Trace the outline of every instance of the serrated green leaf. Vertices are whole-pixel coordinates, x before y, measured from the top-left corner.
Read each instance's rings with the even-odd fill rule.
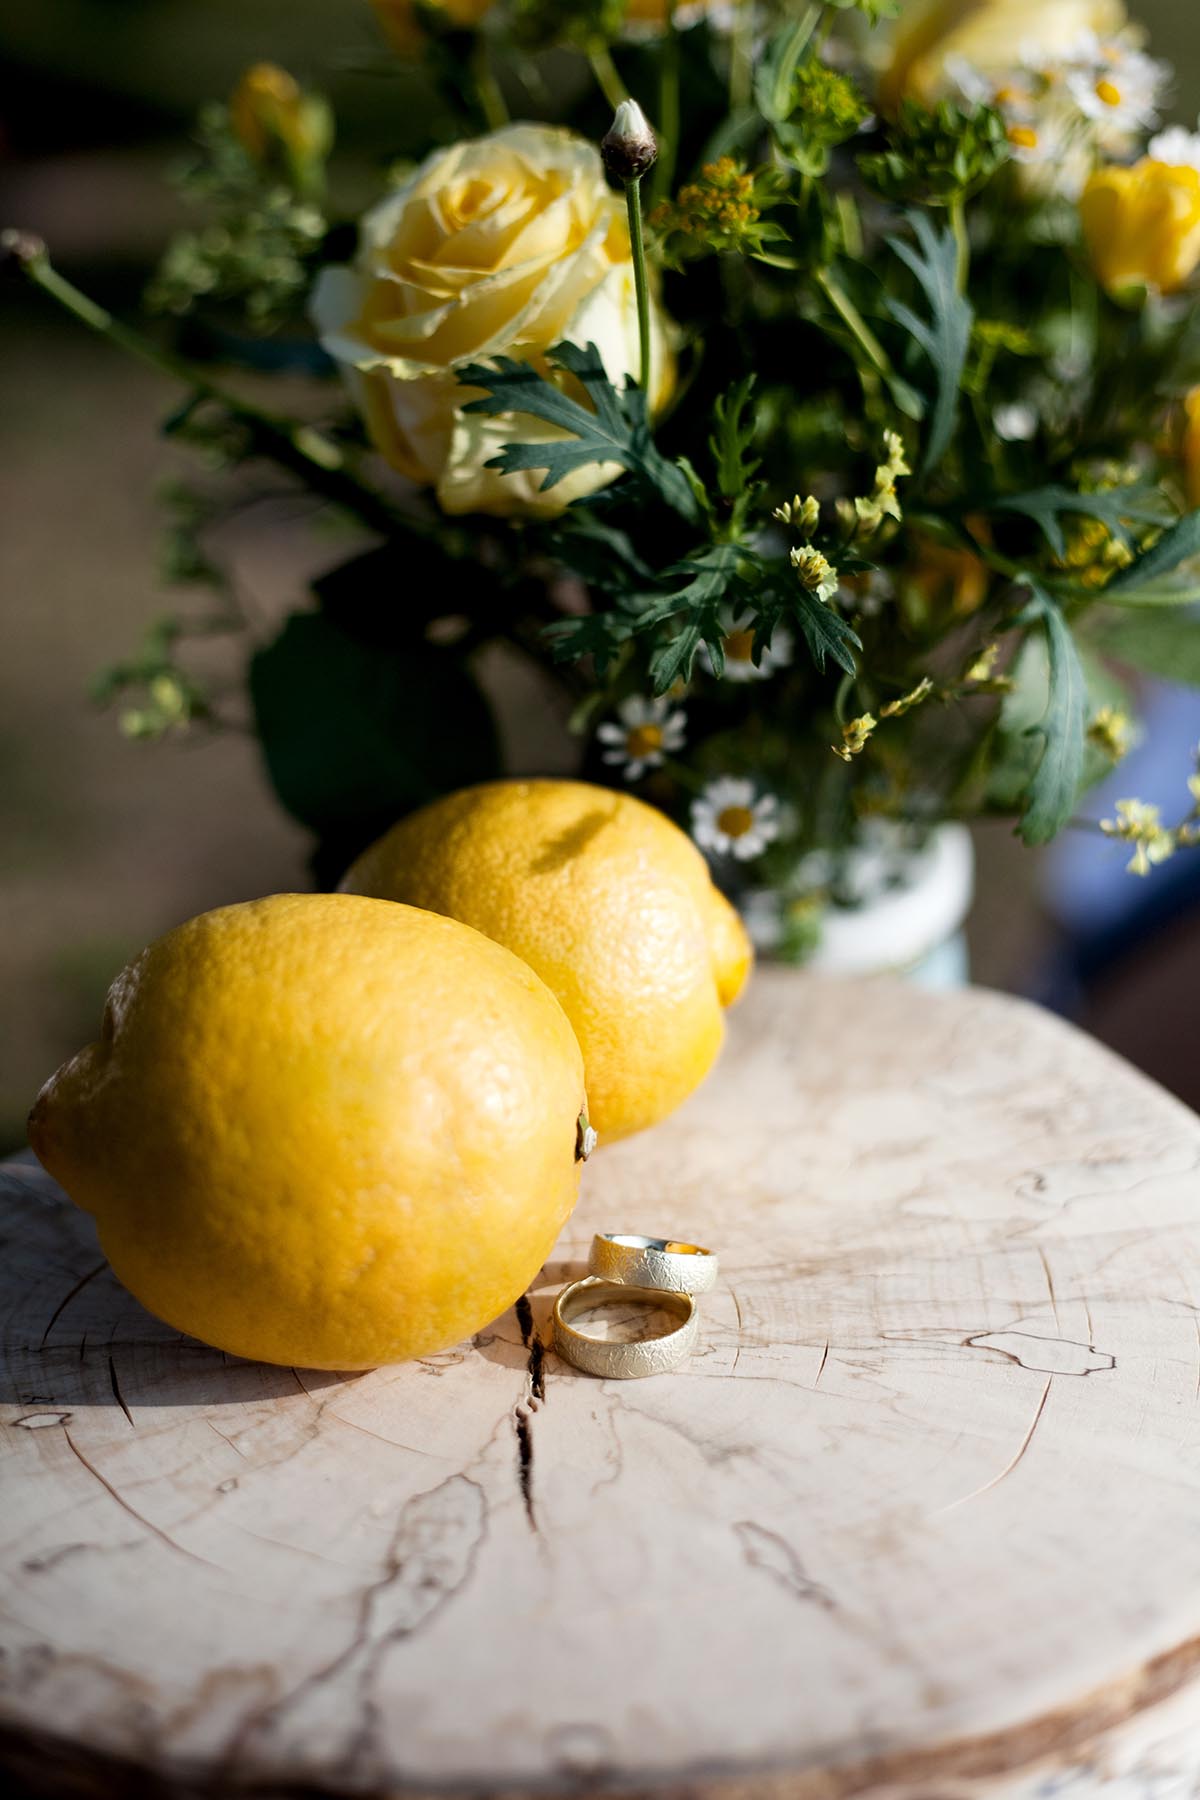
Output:
[[[1041,587],[1032,583],[1034,602],[1025,615],[1029,622],[1040,619],[1045,633],[1048,662],[1048,691],[1045,715],[1031,731],[1041,735],[1045,747],[1024,795],[1024,806],[1017,830],[1027,845],[1047,843],[1071,817],[1082,784],[1088,699],[1086,676],[1071,632],[1056,601]]]
[[[823,673],[829,657],[850,676],[858,673],[853,651],[862,649],[861,640],[846,620],[830,606],[797,583],[786,593],[787,603],[804,637],[816,667]]]
[[[928,358],[934,374],[935,393],[922,459],[922,472],[929,472],[941,459],[952,440],[974,313],[966,298],[956,290],[957,248],[952,230],[939,231],[926,214],[914,210],[907,217],[918,242],[915,247],[899,236],[886,241],[919,282],[930,308],[930,320],[922,320],[909,305],[889,297],[886,303],[893,317],[912,337]]]
[[[563,439],[537,444],[515,439],[485,465],[506,472],[544,469],[543,492],[579,469],[598,463],[614,463],[647,483],[674,510],[694,525],[700,516],[691,488],[680,470],[657,451],[650,434],[644,396],[632,384],[620,393],[611,385],[596,346],[561,343],[549,352],[549,359],[579,381],[595,410],[590,410],[539,373],[532,365],[501,355],[489,363],[471,363],[458,369],[459,384],[484,391],[463,405],[463,411],[498,417],[511,413],[532,416],[567,434]]]
[[[1160,591],[1161,578],[1168,575],[1182,564],[1200,556],[1200,508],[1185,515],[1167,529],[1151,547],[1107,583],[1104,590],[1104,598],[1119,598],[1120,604],[1178,604],[1178,601],[1146,600],[1145,593]]]

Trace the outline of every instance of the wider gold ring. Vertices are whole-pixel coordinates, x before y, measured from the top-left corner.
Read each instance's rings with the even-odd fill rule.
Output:
[[[553,1307],[553,1343],[560,1356],[584,1372],[600,1378],[631,1379],[663,1373],[679,1365],[693,1349],[698,1329],[698,1315],[692,1295],[588,1277],[563,1287]],[[640,1302],[677,1316],[680,1325],[663,1336],[647,1340],[624,1342],[602,1339],[577,1330],[570,1321],[604,1302]]]
[[[597,1233],[593,1238],[588,1265],[591,1274],[611,1281],[679,1293],[698,1295],[709,1292],[716,1283],[719,1259],[712,1252],[692,1243],[631,1233]]]

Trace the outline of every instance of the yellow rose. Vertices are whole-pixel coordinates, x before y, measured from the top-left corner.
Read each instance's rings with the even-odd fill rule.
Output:
[[[423,36],[416,0],[370,0],[385,35],[399,54],[409,57],[420,53]],[[496,0],[422,0],[422,10],[443,15],[448,26],[466,30],[475,28],[492,8]]]
[[[985,73],[1009,69],[1018,58],[1058,56],[1072,47],[1087,31],[1110,37],[1127,22],[1123,0],[908,0],[889,42],[889,61],[880,82],[880,104],[892,112],[903,98],[913,98],[928,103],[938,97],[945,86],[947,58],[960,57]]]
[[[1200,262],[1200,170],[1189,166],[1173,166],[1148,157],[1130,167],[1114,165],[1100,169],[1090,177],[1079,202],[1082,227],[1094,269],[1101,284],[1110,291],[1141,284],[1169,293],[1184,286]]]
[[[503,474],[483,466],[509,441],[545,443],[565,434],[533,419],[462,413],[462,403],[474,394],[457,383],[456,370],[467,362],[502,354],[537,364],[545,351],[562,340],[595,344],[615,384],[639,367],[637,307],[624,200],[606,185],[597,148],[564,129],[514,124],[490,135],[434,152],[400,190],[384,199],[362,220],[356,265],[323,270],[311,305],[323,347],[339,362],[376,447],[395,468],[418,482],[433,484],[444,511],[554,516],[573,499],[615,478],[615,464],[590,464],[541,494],[542,471]],[[653,333],[654,402],[661,405],[671,387],[670,359],[662,319],[656,308]]]
[[[1182,451],[1185,489],[1189,507],[1200,508],[1200,387],[1194,387],[1184,398],[1184,425]]]

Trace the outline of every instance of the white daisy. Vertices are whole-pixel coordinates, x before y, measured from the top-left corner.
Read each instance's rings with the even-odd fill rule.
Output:
[[[1168,66],[1115,40],[1104,42],[1084,41],[1064,75],[1066,88],[1082,114],[1094,124],[1101,145],[1122,146],[1132,135],[1157,123],[1161,94],[1170,74]]]
[[[759,793],[752,780],[734,777],[721,777],[707,785],[700,796],[693,801],[691,811],[692,837],[701,848],[719,856],[729,855],[740,861],[747,861],[757,856],[780,834],[779,803],[774,795]]]
[[[725,658],[723,679],[738,683],[765,679],[791,663],[794,641],[791,633],[785,626],[777,626],[757,666],[752,657],[754,629],[751,617],[739,619],[732,614],[726,614],[722,621],[723,632],[722,643]],[[701,647],[701,660],[709,674],[715,673],[707,644]]]
[[[686,723],[684,711],[672,707],[669,699],[634,695],[623,701],[617,708],[617,722],[602,723],[597,730],[597,740],[610,747],[602,752],[605,764],[622,767],[625,780],[636,781],[648,770],[661,766],[666,755],[676,753],[684,744]]]
[[[1174,126],[1158,134],[1150,141],[1147,153],[1150,159],[1170,167],[1191,167],[1200,171],[1200,132],[1189,132],[1184,127]]]

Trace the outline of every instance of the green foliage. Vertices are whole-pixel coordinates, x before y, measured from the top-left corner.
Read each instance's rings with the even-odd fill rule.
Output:
[[[1041,530],[1055,555],[1064,559],[1069,552],[1063,520],[1071,516],[1098,520],[1124,545],[1132,547],[1132,524],[1163,524],[1166,502],[1160,491],[1142,484],[1116,487],[1093,492],[1077,491],[1055,483],[1042,488],[1013,496],[997,497],[990,508],[995,512],[1020,514],[1032,520]]]
[[[888,143],[883,150],[859,155],[858,168],[864,180],[886,199],[894,203],[945,204],[976,194],[1009,158],[1010,150],[1005,123],[1000,114],[988,107],[963,108],[946,99],[929,108],[914,100],[905,100],[894,123],[887,130]]]
[[[807,52],[806,16],[795,26],[782,32],[758,71],[755,96],[781,153],[800,173],[817,179],[828,170],[832,150],[854,136],[871,111],[863,94],[852,78],[832,68]]]
[[[293,613],[274,641],[254,654],[250,666],[250,691],[258,733],[272,784],[287,810],[322,839],[336,841],[347,859],[404,813],[454,788],[493,777],[500,769],[497,736],[488,705],[462,661],[453,651],[423,643],[394,644],[384,657],[374,643],[357,640],[321,612]]]
[[[942,460],[953,437],[973,318],[972,308],[957,286],[957,246],[952,230],[940,230],[925,213],[910,212],[908,219],[917,242],[915,247],[899,236],[888,238],[889,246],[918,280],[929,310],[929,319],[922,319],[907,302],[888,296],[887,309],[925,354],[934,379],[934,399],[926,433],[922,461],[926,474]]]
[[[533,48],[561,45],[575,45],[587,48],[594,44],[611,42],[619,33],[627,12],[628,0],[512,0],[513,33],[518,43]]]
[[[778,223],[762,215],[783,200],[787,186],[778,171],[766,167],[749,171],[729,155],[704,165],[697,179],[683,187],[674,201],[662,202],[647,220],[658,259],[667,267],[680,269],[687,263],[712,254],[739,255],[778,266],[795,266],[769,246],[788,242],[788,232]]]
[[[1026,789],[1018,831],[1028,845],[1047,843],[1072,816],[1082,781],[1087,713],[1087,684],[1075,642],[1056,601],[1036,584],[1031,584],[1034,598],[1026,612],[1026,622],[1039,622],[1045,633],[1048,656],[1048,694],[1045,714],[1036,727],[1045,747]]]
[[[1127,605],[1174,605],[1191,603],[1200,597],[1200,576],[1194,568],[1188,580],[1165,585],[1163,578],[1177,573],[1183,564],[1194,563],[1200,556],[1200,508],[1187,514],[1172,525],[1145,551],[1107,583],[1104,590],[1105,599]]]
[[[570,435],[561,440],[538,444],[514,440],[486,465],[507,472],[545,469],[541,489],[549,489],[574,471],[597,463],[614,462],[639,479],[654,495],[685,518],[695,520],[698,508],[690,487],[679,468],[658,454],[650,433],[644,396],[632,384],[620,393],[612,386],[594,343],[582,348],[562,342],[547,354],[552,367],[575,379],[591,405],[591,410],[530,364],[499,356],[492,364],[472,363],[459,368],[458,379],[463,386],[484,389],[483,395],[464,404],[462,411],[497,416],[525,413]]]
[[[149,309],[183,316],[199,305],[240,305],[253,328],[266,329],[295,314],[312,280],[314,261],[327,231],[325,216],[312,193],[281,177],[274,166],[258,164],[234,135],[226,107],[206,108],[197,127],[197,156],[176,173],[176,184],[185,202],[209,215],[199,228],[182,231],[171,240],[146,291]]]

